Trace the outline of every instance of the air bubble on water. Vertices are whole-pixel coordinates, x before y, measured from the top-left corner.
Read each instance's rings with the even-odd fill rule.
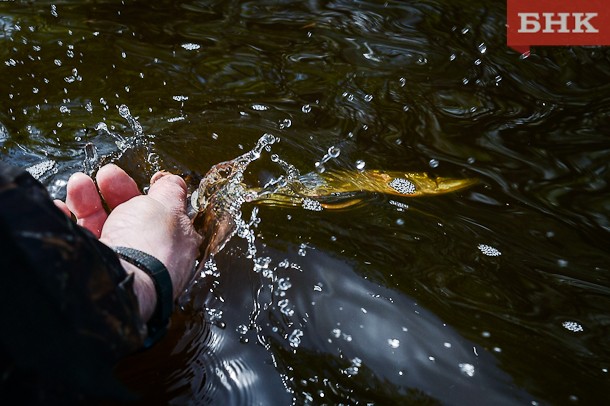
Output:
[[[578,323],[574,321],[564,321],[562,324],[563,327],[568,330],[575,333],[579,332],[583,332],[584,330],[583,326]]]
[[[242,324],[241,324],[237,327],[236,331],[240,334],[243,335],[247,333],[248,331],[248,327],[246,325]]]
[[[311,112],[311,106],[308,104],[304,105],[303,105],[301,109],[303,113],[307,113],[306,114]]]
[[[454,61],[457,57],[455,53],[452,53],[450,56],[450,61]]]
[[[436,159],[430,159],[429,164],[430,167],[433,168],[437,168],[439,165],[439,161]]]
[[[481,54],[485,54],[487,50],[487,47],[485,43],[481,43],[478,45],[478,49]]]
[[[373,100],[373,95],[367,94],[364,97],[364,101],[367,102],[369,102]]]
[[[457,365],[459,366],[460,372],[469,377],[473,377],[475,374],[475,368],[472,364],[466,363],[461,363]]]
[[[71,112],[69,108],[67,106],[61,105],[59,109],[61,113],[65,114],[69,114]]]
[[[51,5],[51,11],[50,11],[52,16],[54,17],[58,17],[57,9],[56,5]]]
[[[479,243],[478,248],[483,254],[487,256],[493,257],[502,256],[501,252],[497,249],[489,245],[484,244],[480,244]]]
[[[410,181],[406,179],[402,178],[394,178],[388,185],[397,192],[404,195],[410,195],[416,193],[416,186]]]
[[[259,111],[264,111],[269,110],[269,107],[266,106],[261,104],[254,104],[250,107],[254,110]]]
[[[558,259],[557,262],[558,266],[562,267],[563,268],[567,267],[569,263],[567,260],[563,259]]]
[[[406,79],[403,77],[402,76],[399,80],[400,86],[403,87],[406,85]]]
[[[474,157],[468,157],[467,162],[467,163],[472,165],[473,164],[477,161],[476,160]]]
[[[179,102],[183,102],[189,100],[189,97],[184,95],[176,95],[172,96],[172,99]]]
[[[89,112],[92,112],[93,111],[93,107],[91,101],[87,101],[85,105],[85,110]]]

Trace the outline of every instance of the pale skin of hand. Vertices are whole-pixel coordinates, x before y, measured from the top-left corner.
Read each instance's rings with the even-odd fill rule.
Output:
[[[168,268],[173,284],[173,294],[174,300],[183,292],[193,275],[194,264],[202,238],[194,229],[187,215],[187,188],[183,178],[164,172],[157,172],[151,179],[151,185],[147,195],[142,195],[133,179],[117,165],[109,164],[99,170],[96,177],[97,186],[90,177],[82,173],[74,173],[68,181],[66,203],[56,199],[55,204],[68,215],[75,214],[78,224],[86,228],[108,246],[124,246],[140,250],[157,258]],[[144,321],[148,321],[155,309],[157,297],[152,279],[146,273],[121,259],[121,263],[127,272],[134,274],[134,290],[139,302],[140,313]],[[108,215],[104,209],[100,194],[111,211]]]

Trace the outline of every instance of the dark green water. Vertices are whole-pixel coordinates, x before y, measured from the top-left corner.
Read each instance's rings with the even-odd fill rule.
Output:
[[[371,169],[422,171],[441,176],[479,178],[480,184],[466,191],[437,197],[398,200],[371,194],[364,205],[345,211],[313,211],[260,207],[256,241],[259,257],[269,257],[271,274],[254,270],[243,239],[235,237],[217,258],[219,275],[200,277],[175,319],[168,339],[150,352],[127,359],[119,368],[120,375],[150,403],[201,404],[604,404],[610,391],[610,219],[610,50],[606,48],[536,48],[525,60],[505,46],[505,1],[312,1],[0,2],[0,145],[2,160],[26,167],[47,162],[41,178],[56,196],[63,196],[68,175],[82,168],[84,144],[92,141],[105,156],[118,150],[109,134],[94,129],[99,121],[125,136],[132,132],[116,110],[124,103],[140,121],[164,169],[200,177],[212,165],[249,150],[265,131],[282,138],[273,151],[306,173],[335,145],[342,153],[326,167],[356,170],[358,160]],[[143,154],[119,162],[144,185],[154,169]],[[250,180],[267,180],[279,171],[264,158],[250,172]],[[501,256],[487,256],[483,245],[494,248]],[[244,206],[247,219],[253,207]]]

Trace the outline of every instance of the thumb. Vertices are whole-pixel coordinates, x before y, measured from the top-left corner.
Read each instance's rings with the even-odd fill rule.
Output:
[[[181,177],[165,172],[157,172],[151,179],[151,185],[147,195],[156,200],[169,209],[184,212],[186,211],[187,186],[185,182]]]

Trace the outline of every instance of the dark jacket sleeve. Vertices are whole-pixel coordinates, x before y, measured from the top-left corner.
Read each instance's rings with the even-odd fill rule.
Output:
[[[35,403],[45,403],[71,396],[120,397],[126,394],[125,389],[112,377],[112,368],[119,358],[141,347],[143,327],[133,289],[133,278],[127,275],[114,252],[68,218],[55,206],[44,187],[25,171],[8,166],[0,162],[0,317],[2,329],[0,336],[0,399],[17,391],[26,396],[34,397]]]

